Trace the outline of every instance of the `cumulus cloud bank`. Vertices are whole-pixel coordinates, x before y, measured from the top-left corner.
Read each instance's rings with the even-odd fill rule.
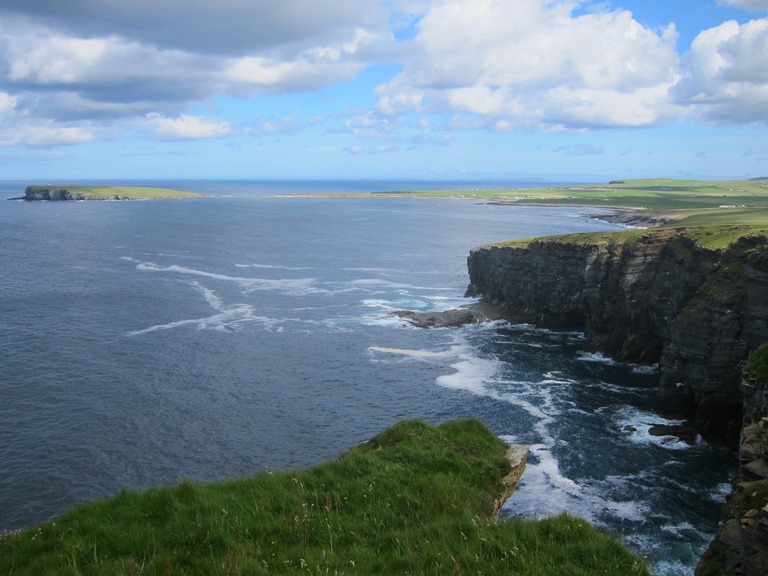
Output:
[[[0,5],[0,95],[0,114],[12,104],[20,123],[28,126],[54,124],[68,130],[68,124],[93,120],[134,119],[138,125],[147,125],[144,116],[156,113],[164,118],[164,124],[153,118],[157,137],[222,135],[222,120],[193,121],[192,116],[180,116],[190,105],[228,94],[243,97],[266,92],[309,91],[350,78],[394,44],[387,26],[387,15],[376,0],[336,0],[330,4],[309,0],[283,0],[280,4],[263,0],[136,0],[128,3],[98,0],[4,0]]]
[[[444,0],[432,4],[420,22],[412,51],[406,59],[405,71],[380,89],[379,110],[385,114],[394,114],[411,109],[427,108],[484,116],[490,125],[521,127],[540,126],[547,129],[590,128],[651,125],[667,117],[674,109],[667,96],[680,75],[674,45],[677,38],[672,24],[660,35],[641,26],[628,11],[599,12],[573,17],[574,2],[476,0],[470,4],[459,0]]]
[[[684,55],[683,59],[687,71],[676,92],[678,98],[687,103],[700,106],[704,118],[712,122],[730,124],[757,121],[765,123],[768,119],[768,19],[760,19],[741,25],[734,21],[728,21],[717,27],[704,31],[695,39],[691,51]]]
[[[768,119],[768,17],[744,23],[729,22],[702,32],[681,55],[674,22],[659,30],[646,28],[627,10],[610,8],[610,4],[573,0],[422,0],[414,3],[397,0],[284,0],[278,3],[265,0],[136,0],[129,2],[94,0],[3,0],[0,4],[0,143],[39,146],[86,142],[122,125],[147,129],[149,137],[165,140],[215,138],[238,132],[228,119],[190,114],[189,108],[225,95],[249,99],[264,94],[313,91],[348,80],[374,63],[401,62],[402,70],[378,87],[376,108],[346,120],[346,130],[360,138],[374,138],[391,133],[412,114],[443,114],[452,128],[464,126],[504,131],[535,129],[551,131],[653,126],[692,114],[710,123],[765,123]],[[721,4],[756,10],[768,9],[768,0],[719,0]]]

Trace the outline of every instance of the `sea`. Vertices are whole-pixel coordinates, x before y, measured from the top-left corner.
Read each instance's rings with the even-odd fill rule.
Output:
[[[464,296],[468,283],[466,259],[472,247],[507,239],[621,228],[598,217],[597,208],[497,205],[479,199],[331,198],[323,194],[428,189],[526,188],[535,184],[515,182],[358,181],[144,181],[112,183],[172,187],[209,194],[207,198],[146,201],[21,202],[25,182],[0,181],[0,530],[16,529],[55,518],[77,504],[111,497],[121,490],[174,484],[184,479],[207,482],[307,467],[333,458],[401,420],[417,418],[435,424],[458,418],[477,417],[504,441],[532,445],[521,485],[503,508],[502,517],[544,518],[564,512],[582,517],[621,539],[646,559],[655,576],[690,575],[716,531],[737,460],[734,452],[699,439],[693,443],[649,434],[652,425],[673,423],[654,412],[658,367],[621,364],[585,350],[584,336],[497,321],[449,329],[418,329],[392,313],[398,310],[441,311],[476,302]]]

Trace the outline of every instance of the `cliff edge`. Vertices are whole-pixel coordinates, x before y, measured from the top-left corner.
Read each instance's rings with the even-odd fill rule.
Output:
[[[589,347],[622,361],[659,365],[658,409],[664,414],[690,419],[704,437],[725,439],[736,445],[741,427],[742,406],[741,370],[745,361],[768,337],[768,239],[764,236],[743,236],[721,248],[708,248],[705,236],[694,236],[689,229],[659,229],[599,234],[581,234],[491,245],[473,249],[468,258],[470,281],[468,293],[502,305],[510,319],[549,328],[584,331]]]

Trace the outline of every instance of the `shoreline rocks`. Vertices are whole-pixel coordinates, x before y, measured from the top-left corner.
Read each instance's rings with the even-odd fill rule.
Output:
[[[495,320],[506,319],[504,312],[501,308],[485,302],[478,302],[470,305],[444,311],[435,311],[419,312],[407,310],[401,310],[393,312],[394,315],[406,320],[414,326],[420,328],[449,328]]]
[[[742,238],[724,251],[702,248],[681,229],[658,229],[631,236],[608,234],[585,242],[577,237],[542,238],[521,246],[489,246],[473,249],[467,261],[470,277],[469,293],[501,306],[510,321],[531,323],[544,328],[584,331],[588,348],[624,362],[659,365],[658,410],[666,416],[692,421],[702,436],[737,445],[742,415],[741,365],[768,337],[768,239],[761,237]]]

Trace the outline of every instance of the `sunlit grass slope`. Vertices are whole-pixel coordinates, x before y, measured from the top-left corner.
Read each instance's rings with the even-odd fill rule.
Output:
[[[304,471],[260,474],[252,478],[212,484],[183,483],[179,486],[140,492],[123,491],[114,499],[79,507],[54,522],[44,523],[0,543],[0,575],[130,575],[341,574],[444,575],[448,574],[523,575],[648,575],[643,562],[612,537],[600,533],[583,521],[567,516],[540,521],[514,520],[497,523],[493,517],[494,503],[503,490],[502,480],[511,467],[505,456],[506,446],[475,419],[433,427],[417,421],[403,421],[337,459]]]

